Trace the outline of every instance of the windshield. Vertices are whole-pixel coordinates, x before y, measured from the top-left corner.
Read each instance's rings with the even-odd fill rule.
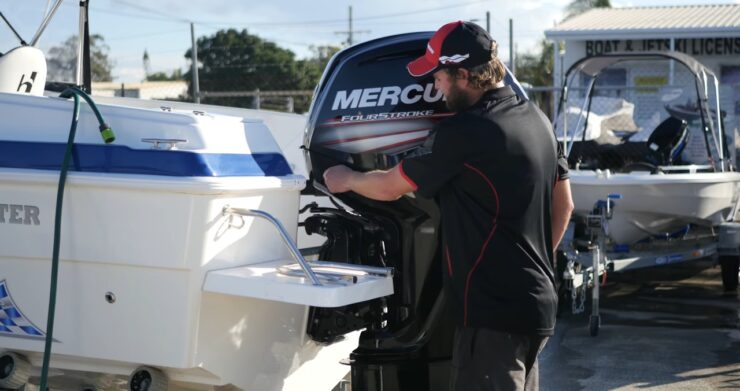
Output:
[[[638,168],[643,169],[679,165],[713,165],[719,154],[720,144],[718,113],[713,82],[709,83],[708,94],[710,99],[699,104],[695,76],[689,68],[675,61],[672,65],[670,60],[638,60],[620,61],[602,69],[595,77],[587,72],[578,72],[571,75],[568,96],[555,121],[556,135],[561,142],[567,137],[567,152],[571,166],[583,169],[608,169],[614,172],[630,172]],[[594,87],[591,96],[587,95],[592,82]],[[720,120],[724,120],[727,112],[721,111]],[[705,125],[709,131],[704,133]]]

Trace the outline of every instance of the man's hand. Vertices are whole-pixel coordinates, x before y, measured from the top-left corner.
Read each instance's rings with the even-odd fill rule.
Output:
[[[352,178],[356,172],[343,165],[337,165],[325,170],[323,176],[325,184],[331,193],[343,193],[351,190],[350,183]]]

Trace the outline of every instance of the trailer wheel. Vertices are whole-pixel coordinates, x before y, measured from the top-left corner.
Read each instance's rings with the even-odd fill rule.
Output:
[[[719,262],[721,267],[721,271],[724,293],[726,295],[737,295],[737,290],[739,281],[740,263],[740,256],[734,255],[729,256],[719,256]]]
[[[598,336],[599,331],[600,327],[600,316],[593,316],[593,315],[589,317],[589,331],[591,336]]]
[[[14,390],[21,388],[27,383],[30,376],[31,365],[23,356],[10,352],[3,352],[0,356],[0,388]]]
[[[128,388],[129,391],[166,391],[168,387],[168,378],[162,371],[150,367],[142,366],[133,371],[129,377]]]

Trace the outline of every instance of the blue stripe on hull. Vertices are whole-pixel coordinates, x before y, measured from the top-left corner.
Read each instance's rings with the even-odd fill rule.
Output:
[[[293,174],[284,156],[278,153],[232,154],[197,153],[189,151],[175,150],[138,150],[126,146],[85,144],[75,144],[70,171],[173,176],[200,177],[251,176],[283,176]],[[58,171],[61,166],[66,145],[62,143],[9,141],[0,141],[0,167],[48,170]]]

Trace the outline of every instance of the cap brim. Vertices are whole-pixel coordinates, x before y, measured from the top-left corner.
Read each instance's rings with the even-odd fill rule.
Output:
[[[427,60],[426,56],[421,56],[407,65],[407,69],[410,75],[414,77],[421,77],[429,74],[434,71],[438,68],[438,63],[432,63]]]

